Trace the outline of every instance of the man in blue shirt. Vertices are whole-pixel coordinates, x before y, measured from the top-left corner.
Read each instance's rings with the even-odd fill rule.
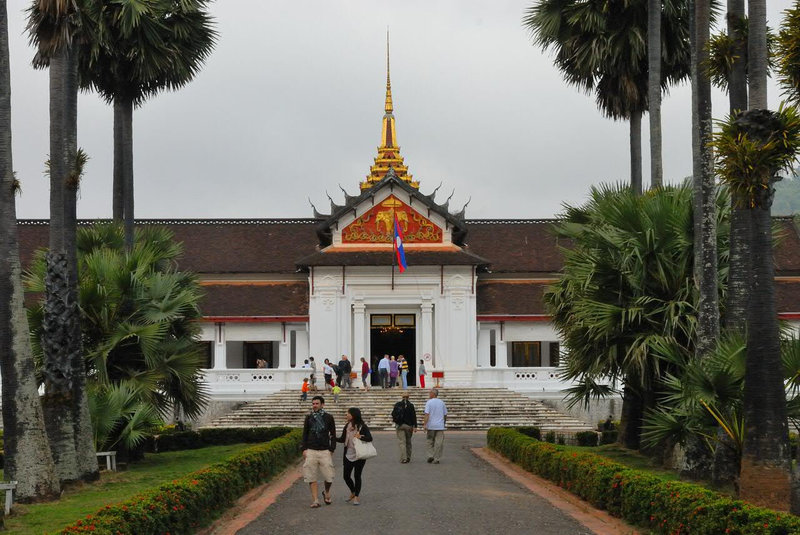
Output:
[[[438,389],[435,388],[430,390],[429,399],[425,404],[424,414],[423,427],[426,432],[427,450],[428,455],[427,460],[428,463],[439,464],[443,449],[444,433],[446,424],[447,410],[445,403],[438,398]]]
[[[381,381],[381,385],[384,389],[388,387],[389,377],[389,367],[390,369],[389,360],[389,355],[385,354],[378,364],[378,369]]]

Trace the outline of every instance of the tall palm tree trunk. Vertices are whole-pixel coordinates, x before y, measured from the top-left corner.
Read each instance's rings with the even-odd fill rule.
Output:
[[[636,194],[641,196],[642,190],[642,147],[641,143],[642,115],[642,111],[631,112],[630,123],[630,137],[631,189]]]
[[[114,141],[115,147],[114,152],[115,156],[114,169],[116,183],[116,174],[119,170],[122,186],[124,231],[124,238],[127,250],[132,250],[134,239],[134,191],[133,146],[133,104],[131,100],[117,99],[114,105],[115,133]],[[118,166],[116,159],[116,155],[120,155],[120,162]]]
[[[662,0],[648,0],[648,89],[649,111],[650,141],[650,162],[651,178],[650,182],[651,188],[661,187],[663,180],[662,149],[661,114],[661,18]]]
[[[746,210],[744,198],[734,190],[731,197],[728,292],[725,310],[725,327],[730,331],[745,334],[747,304],[751,264],[750,241],[750,217]],[[729,96],[730,115],[748,108],[746,70],[747,66],[745,60],[746,48],[743,37],[740,32],[745,14],[744,0],[727,0],[727,32],[733,43],[733,61],[728,82]],[[715,451],[712,479],[714,484],[719,487],[731,485],[738,489],[739,469],[739,459],[734,453],[729,435],[720,428],[717,433],[718,442],[729,446],[718,447]]]
[[[113,105],[113,194],[112,202],[113,206],[113,218],[115,222],[122,223],[124,215],[124,188],[123,165],[124,158],[122,150],[124,144],[122,140],[123,122],[123,105],[116,99]]]
[[[0,0],[0,294],[7,298],[0,300],[0,374],[2,378],[2,411],[4,431],[4,478],[19,481],[15,492],[19,501],[47,499],[57,496],[60,491],[52,456],[47,439],[35,375],[27,318],[24,306],[17,236],[15,201],[16,189],[12,163],[10,80],[7,14],[6,0]]]
[[[791,461],[789,447],[787,413],[780,350],[779,332],[774,293],[774,263],[772,249],[772,237],[770,201],[764,206],[751,209],[753,265],[751,280],[751,294],[749,302],[747,320],[747,348],[744,391],[745,437],[741,465],[741,498],[755,504],[788,511],[790,505],[790,475]]]
[[[749,0],[748,5],[748,16],[749,20],[748,31],[748,62],[749,104],[751,109],[767,109],[767,53],[766,0]]]
[[[694,11],[694,37],[692,51],[693,157],[693,207],[695,231],[694,242],[695,256],[694,277],[699,290],[698,317],[696,351],[698,356],[705,356],[713,349],[719,336],[719,317],[715,188],[712,153],[709,144],[712,135],[711,92],[710,80],[706,71],[710,26],[710,9],[709,0],[695,0]]]

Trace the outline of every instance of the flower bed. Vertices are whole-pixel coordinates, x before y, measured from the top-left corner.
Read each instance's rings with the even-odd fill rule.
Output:
[[[493,428],[488,431],[488,446],[527,470],[550,480],[594,505],[630,522],[650,529],[653,533],[701,535],[779,535],[800,534],[800,517],[753,506],[692,484],[666,480],[643,471],[635,470],[595,454],[571,452],[552,444],[541,442],[513,429]]]
[[[93,515],[89,515],[58,532],[64,534],[89,532],[100,535],[178,535],[194,533],[233,504],[235,500],[247,491],[265,482],[299,456],[302,431],[296,430],[269,442],[253,446],[230,458],[149,491],[141,493],[124,502],[113,505],[108,505]]]

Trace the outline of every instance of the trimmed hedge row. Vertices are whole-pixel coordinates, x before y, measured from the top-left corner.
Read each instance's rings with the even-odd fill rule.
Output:
[[[256,427],[252,428],[205,428],[194,431],[179,431],[160,434],[148,438],[145,443],[144,450],[149,453],[154,453],[192,449],[196,449],[214,445],[225,445],[243,443],[251,443],[266,442],[287,434],[291,429],[287,427]]]
[[[595,454],[571,452],[557,446],[535,440],[513,429],[505,428],[493,428],[488,431],[487,440],[489,447],[528,470],[554,482],[595,506],[631,523],[648,528],[654,533],[689,535],[779,535],[800,534],[800,517],[750,505],[740,500],[735,500],[693,484],[667,480],[643,471],[635,470]]]
[[[253,446],[225,460],[154,489],[137,494],[127,501],[107,506],[95,513],[56,533],[63,535],[89,532],[99,535],[175,535],[192,534],[215,518],[245,492],[265,482],[299,456],[302,434],[300,430],[295,430],[266,444]]]

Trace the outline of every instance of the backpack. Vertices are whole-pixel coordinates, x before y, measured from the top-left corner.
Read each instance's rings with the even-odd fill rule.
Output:
[[[403,409],[401,405],[397,404],[393,409],[391,415],[392,419],[394,423],[399,425],[403,423]]]

